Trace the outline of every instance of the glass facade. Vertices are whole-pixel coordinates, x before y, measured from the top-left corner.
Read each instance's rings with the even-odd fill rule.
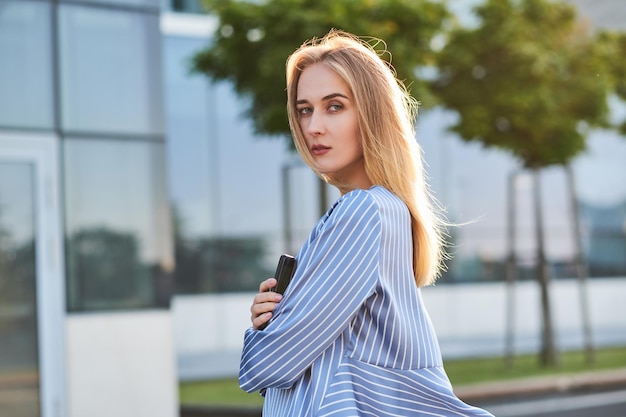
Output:
[[[172,288],[173,253],[166,181],[166,167],[164,145],[162,60],[157,0],[127,1],[87,1],[82,4],[58,4],[59,99],[62,139],[65,201],[65,244],[67,284],[67,306],[69,311],[89,311],[168,307]],[[93,7],[91,3],[98,3],[107,7]]]
[[[71,132],[82,132],[149,135],[159,135],[163,133],[162,111],[163,105],[158,15],[121,10],[69,5],[60,5],[59,13],[60,49],[60,76],[63,130]]]
[[[86,311],[168,307],[172,290],[173,250],[170,212],[167,192],[161,40],[159,21],[160,0],[43,1],[10,0],[0,2],[0,79],[0,129],[48,130],[58,135],[63,153],[61,164],[65,205],[64,221],[66,230],[67,307],[69,311]]]
[[[52,129],[54,120],[51,40],[51,8],[49,4],[38,2],[17,1],[0,3],[0,74],[0,127],[9,128],[25,128]]]
[[[64,144],[66,229],[66,261],[68,292],[68,307],[70,311],[83,310],[124,309],[167,305],[171,290],[168,276],[172,269],[171,248],[163,243],[169,240],[169,220],[167,216],[163,143],[130,141],[67,139]]]
[[[121,6],[130,7],[153,8],[158,8],[160,5],[160,0],[77,0],[86,3],[90,3],[104,5]]]
[[[480,145],[464,143],[446,131],[455,115],[435,108],[425,113],[418,120],[418,137],[424,146],[429,175],[436,196],[446,209],[448,220],[459,225],[450,229],[452,259],[442,282],[472,282],[504,280],[509,244],[507,238],[509,177],[520,169],[517,163],[505,152],[483,149]],[[614,132],[599,130],[590,133],[587,151],[572,162],[579,208],[584,252],[591,277],[626,276],[626,252],[622,249],[626,243],[626,218],[624,210],[626,203],[626,184],[622,183],[626,175],[626,141]],[[565,170],[560,167],[550,167],[541,172],[542,208],[544,214],[545,248],[553,278],[572,278],[576,276],[574,261],[575,246],[570,198]],[[516,254],[522,279],[534,279],[536,255],[534,203],[531,173],[521,171],[514,182],[516,217]],[[603,246],[612,246],[608,252]]]

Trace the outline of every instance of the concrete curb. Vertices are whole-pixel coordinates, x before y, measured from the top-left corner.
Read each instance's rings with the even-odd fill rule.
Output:
[[[469,402],[519,396],[543,394],[572,391],[592,388],[596,389],[609,388],[619,386],[626,386],[626,368],[618,368],[609,370],[537,377],[521,379],[516,379],[509,381],[500,381],[455,387],[455,394],[463,400]]]

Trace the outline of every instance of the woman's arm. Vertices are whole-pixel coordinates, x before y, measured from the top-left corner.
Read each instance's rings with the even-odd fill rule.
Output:
[[[264,331],[248,329],[245,336],[239,378],[241,387],[246,391],[251,392],[270,387],[289,388],[320,354],[326,350],[346,328],[366,299],[373,294],[378,277],[378,256],[380,241],[380,222],[378,209],[372,198],[364,190],[357,190],[346,195],[344,200],[339,203],[317,235],[299,256],[296,273],[282,301],[274,312],[274,317]],[[257,324],[262,320],[257,317]]]

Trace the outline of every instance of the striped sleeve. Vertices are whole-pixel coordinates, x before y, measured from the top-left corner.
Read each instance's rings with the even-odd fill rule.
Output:
[[[239,377],[240,386],[249,393],[267,388],[289,388],[334,341],[341,335],[366,299],[373,294],[378,277],[378,261],[381,230],[381,224],[378,209],[372,197],[362,190],[356,190],[345,195],[329,216],[317,234],[299,254],[296,273],[276,311],[273,319],[263,331],[248,329],[245,335]]]

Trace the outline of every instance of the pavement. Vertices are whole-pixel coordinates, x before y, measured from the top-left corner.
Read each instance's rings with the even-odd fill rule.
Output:
[[[546,376],[498,381],[494,382],[455,386],[454,393],[464,401],[470,403],[492,400],[530,396],[555,393],[608,389],[622,387],[626,387],[626,367],[615,369],[583,372],[564,375]],[[194,406],[182,406],[181,411],[181,417],[261,417],[261,410],[254,408],[218,408]]]
[[[563,392],[570,392],[584,390],[608,389],[616,387],[626,387],[626,367],[608,370],[590,371],[561,375],[534,377],[475,384],[464,386],[456,386],[454,390],[458,397],[467,402],[490,400],[501,398],[509,398]]]

